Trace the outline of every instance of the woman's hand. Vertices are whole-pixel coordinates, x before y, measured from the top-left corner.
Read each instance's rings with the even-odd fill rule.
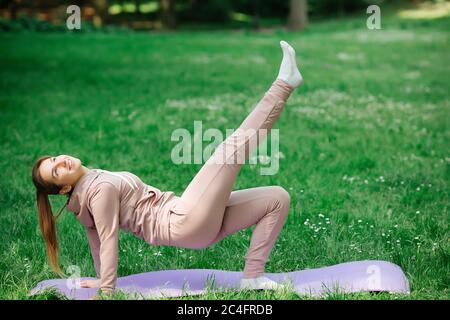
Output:
[[[96,280],[82,280],[80,283],[81,287],[84,288],[98,288],[100,285],[100,280],[98,279],[94,279]]]

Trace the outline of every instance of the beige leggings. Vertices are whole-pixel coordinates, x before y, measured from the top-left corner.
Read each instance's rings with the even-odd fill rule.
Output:
[[[256,277],[264,274],[264,267],[274,244],[286,220],[290,205],[290,195],[285,189],[279,186],[268,186],[232,191],[233,185],[244,161],[240,157],[245,157],[246,161],[249,156],[270,131],[283,109],[286,101],[294,89],[281,79],[276,79],[263,97],[238,128],[217,147],[212,155],[205,163],[189,184],[172,209],[169,225],[170,241],[171,246],[190,248],[205,248],[240,230],[245,229],[256,224],[251,240],[249,249],[245,259],[244,278]]]

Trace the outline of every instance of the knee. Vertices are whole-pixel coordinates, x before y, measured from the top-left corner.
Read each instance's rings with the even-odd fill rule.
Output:
[[[283,207],[286,209],[284,211],[287,213],[289,210],[291,199],[289,192],[284,188],[280,186],[274,186],[273,189],[273,194],[277,199],[278,203]]]

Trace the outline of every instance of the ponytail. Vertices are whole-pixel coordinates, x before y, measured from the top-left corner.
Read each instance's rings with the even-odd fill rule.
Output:
[[[59,250],[56,232],[55,224],[57,217],[56,218],[53,216],[51,206],[49,200],[48,195],[42,192],[37,191],[37,202],[39,217],[39,222],[41,231],[46,244],[46,250],[49,262],[54,271],[61,276],[64,276],[60,268],[58,258]]]
[[[60,187],[55,185],[46,183],[41,177],[39,173],[39,169],[40,163],[50,157],[46,156],[39,158],[33,168],[32,175],[32,179],[36,187],[36,199],[40,229],[46,245],[46,253],[50,265],[55,272],[62,277],[66,277],[60,268],[58,256],[59,254],[59,249],[56,231],[56,221],[59,217],[70,200],[70,196],[63,207],[59,210],[58,214],[54,217],[48,195],[51,194],[58,194]]]

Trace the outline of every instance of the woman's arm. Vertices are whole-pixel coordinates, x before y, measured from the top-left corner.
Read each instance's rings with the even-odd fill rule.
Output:
[[[101,242],[96,229],[95,227],[85,227],[87,234],[89,244],[91,253],[94,263],[97,278],[100,278],[100,254],[99,256],[100,246]]]
[[[120,206],[120,197],[119,190],[112,184],[108,182],[101,182],[96,188],[90,197],[89,202],[92,215],[93,216],[100,244],[99,254],[100,276],[100,289],[104,292],[109,292],[114,291],[117,279],[118,257],[119,214]]]

